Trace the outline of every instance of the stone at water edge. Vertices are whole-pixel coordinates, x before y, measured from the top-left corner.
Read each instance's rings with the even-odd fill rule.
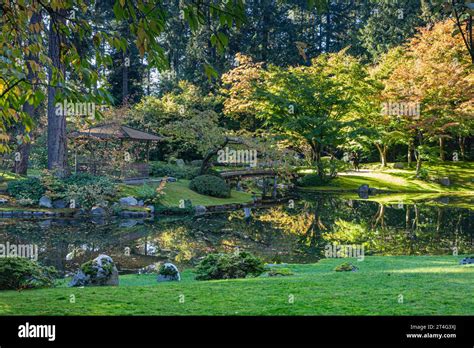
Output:
[[[52,203],[53,207],[57,209],[63,209],[67,207],[67,205],[66,201],[62,199],[57,199],[59,200],[54,200]]]
[[[206,213],[207,209],[205,206],[201,205],[198,205],[194,207],[195,213],[198,214],[202,214]]]
[[[105,209],[99,206],[93,206],[91,210],[91,214],[95,215],[99,215],[101,216],[106,215],[106,213]]]
[[[89,263],[84,263],[74,276],[68,286],[70,287],[87,286],[118,286],[119,282],[118,271],[111,257],[105,254],[101,254]]]
[[[52,205],[52,202],[50,198],[46,196],[42,196],[39,201],[39,206],[41,207],[50,208],[54,207]]]
[[[178,269],[174,264],[170,263],[166,263],[161,267],[163,268],[160,267],[159,273],[157,277],[157,282],[177,281],[181,281],[180,274],[178,270]]]
[[[127,197],[124,197],[119,200],[120,205],[131,206],[137,206],[138,204],[138,203],[137,199],[131,196]]]

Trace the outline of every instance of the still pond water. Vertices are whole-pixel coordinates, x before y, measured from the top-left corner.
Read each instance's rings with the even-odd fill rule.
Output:
[[[249,251],[270,262],[313,263],[324,257],[325,246],[332,243],[364,245],[365,255],[417,255],[468,254],[474,252],[474,210],[453,207],[442,200],[434,205],[430,202],[422,202],[415,204],[380,204],[372,201],[347,199],[334,195],[307,194],[292,203],[265,208],[251,210],[251,216],[246,218],[243,210],[189,217],[157,217],[153,220],[126,220],[122,219],[102,220],[57,219],[37,220],[0,219],[0,243],[33,244],[38,246],[38,258],[42,263],[55,266],[61,273],[75,270],[82,263],[101,253],[111,255],[122,273],[133,272],[142,267],[160,261],[170,261],[182,267],[191,267],[208,253],[241,250]]]

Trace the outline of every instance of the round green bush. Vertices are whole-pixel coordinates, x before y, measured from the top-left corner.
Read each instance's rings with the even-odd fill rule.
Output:
[[[228,279],[243,278],[249,276],[258,276],[264,272],[265,270],[263,262],[258,258],[247,252],[239,252],[241,253],[225,254],[209,254],[198,264],[195,271],[196,273],[196,280]]]
[[[35,261],[29,259],[17,257],[7,257],[5,258],[0,258],[0,290],[14,290],[30,288],[50,287],[54,286],[54,282],[57,272],[53,267],[45,267],[40,265]]]
[[[212,175],[201,175],[193,179],[190,183],[189,188],[194,191],[198,192],[198,193],[215,197],[226,198],[230,197],[230,188],[227,184],[222,178]]]

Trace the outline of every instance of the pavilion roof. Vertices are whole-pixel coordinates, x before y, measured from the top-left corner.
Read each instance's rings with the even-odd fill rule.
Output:
[[[157,135],[132,128],[127,126],[115,124],[105,124],[96,126],[79,131],[72,132],[69,137],[94,137],[104,139],[119,139],[139,141],[162,141],[164,138]]]

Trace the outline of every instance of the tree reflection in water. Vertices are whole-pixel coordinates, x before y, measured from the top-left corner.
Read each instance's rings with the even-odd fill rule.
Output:
[[[191,217],[158,218],[150,221],[121,220],[99,221],[77,220],[20,220],[6,219],[0,220],[0,243],[39,244],[40,261],[64,271],[71,270],[100,253],[106,253],[112,256],[122,271],[133,270],[158,261],[170,260],[183,267],[192,266],[210,252],[228,252],[236,249],[249,251],[269,261],[308,263],[315,262],[324,256],[324,247],[329,243],[346,244],[364,244],[365,255],[419,255],[460,253],[465,255],[474,251],[474,241],[473,214],[471,210],[444,206],[435,206],[424,203],[389,205],[369,201],[351,200],[331,195],[305,195],[291,207],[283,205],[262,209],[253,209],[246,218],[243,210],[224,213]]]

